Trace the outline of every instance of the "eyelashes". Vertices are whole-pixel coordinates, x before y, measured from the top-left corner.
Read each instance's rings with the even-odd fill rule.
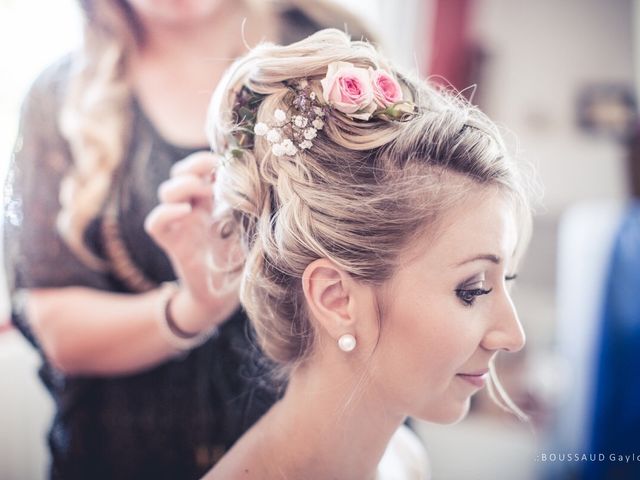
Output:
[[[474,304],[477,297],[480,296],[489,294],[493,289],[481,289],[483,288],[469,289],[459,288],[455,290],[457,297],[462,301],[464,305],[468,306],[472,306]]]
[[[486,289],[482,288],[468,288],[460,287],[455,289],[456,296],[460,299],[465,306],[471,306],[476,302],[477,297],[488,294],[492,292],[493,288]],[[511,281],[517,279],[517,274],[505,276],[504,281]],[[483,283],[481,282],[474,282],[477,283]]]

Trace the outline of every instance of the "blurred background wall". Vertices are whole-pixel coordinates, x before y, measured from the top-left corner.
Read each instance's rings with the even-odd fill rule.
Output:
[[[599,273],[583,268],[597,256],[604,262],[618,206],[627,199],[626,128],[632,121],[640,65],[632,53],[640,38],[640,9],[634,0],[400,0],[345,0],[338,2],[370,21],[389,55],[409,69],[462,90],[506,130],[509,143],[521,158],[535,165],[545,192],[535,218],[534,235],[513,296],[529,338],[526,350],[512,358],[505,357],[499,364],[505,383],[518,403],[533,413],[532,429],[499,412],[482,395],[474,401],[472,415],[458,425],[445,427],[420,423],[415,424],[430,453],[435,479],[540,479],[548,469],[538,454],[550,448],[581,449],[589,413],[590,363],[595,331],[598,283],[586,287],[580,282]],[[16,131],[20,100],[39,69],[78,43],[80,37],[79,18],[73,0],[0,0],[0,79],[0,168],[4,176]],[[5,323],[0,332],[0,478],[41,478],[47,461],[44,436],[52,406],[36,379],[37,357]],[[2,319],[8,317],[5,295],[0,296]],[[563,478],[563,467],[556,478]]]
[[[444,74],[458,89],[475,83],[474,101],[509,131],[507,135],[518,157],[534,164],[545,193],[535,215],[533,238],[513,296],[528,337],[527,347],[517,358],[503,361],[503,378],[514,399],[531,413],[534,433],[492,411],[487,398],[477,398],[475,414],[452,428],[421,425],[433,460],[435,478],[465,479],[518,478],[581,478],[575,463],[544,461],[544,453],[587,453],[599,326],[602,292],[611,242],[622,206],[628,197],[627,142],[635,121],[636,62],[632,53],[638,34],[638,3],[633,1],[569,0],[563,2],[514,0],[472,0],[436,3],[439,8],[458,9],[458,23],[465,27],[457,54],[466,57],[463,68],[449,57],[437,61],[443,51],[436,36],[431,53],[431,74]],[[447,30],[445,22],[434,28]],[[461,455],[470,462],[459,463]]]

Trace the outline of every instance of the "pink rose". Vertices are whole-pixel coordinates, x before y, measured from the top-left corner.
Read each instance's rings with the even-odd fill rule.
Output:
[[[356,67],[352,64],[347,62],[334,62],[329,64],[325,78],[321,80],[324,100],[338,110],[352,117],[367,120],[375,109],[374,96],[370,74],[367,69]]]
[[[376,70],[370,69],[370,73],[372,79],[375,102],[381,107],[385,108],[390,105],[400,102],[402,99],[402,91],[400,86],[396,79],[384,70]]]

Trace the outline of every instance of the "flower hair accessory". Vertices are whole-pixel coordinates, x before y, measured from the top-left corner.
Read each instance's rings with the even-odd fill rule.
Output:
[[[399,83],[390,73],[383,69],[363,68],[355,66],[348,62],[334,62],[329,64],[325,78],[321,80],[324,101],[330,106],[351,118],[366,121],[374,117],[382,118],[388,120],[406,120],[416,113],[417,109],[415,103],[403,100],[403,94]]]
[[[305,80],[299,84],[292,102],[292,106],[295,111],[294,115],[289,115],[281,109],[275,109],[274,114],[274,122],[269,125],[263,122],[257,123],[254,128],[255,136],[264,136],[271,145],[271,151],[276,156],[294,156],[301,150],[306,150],[312,147],[318,131],[323,129],[324,125],[325,107],[318,102],[316,93],[312,91]]]
[[[349,118],[366,121],[373,118],[391,121],[406,121],[418,111],[414,103],[403,99],[403,94],[400,84],[390,73],[383,69],[361,68],[347,62],[334,62],[328,65],[326,76],[320,81],[322,88],[322,103],[304,78],[293,89],[294,93],[290,111],[276,109],[273,114],[273,121],[268,123],[262,122],[255,123],[255,116],[249,108],[242,116],[245,125],[240,130],[266,139],[271,145],[271,153],[277,157],[286,156],[294,156],[300,152],[311,148],[318,133],[324,126],[324,118],[330,108],[340,112]],[[240,107],[262,101],[262,96],[253,97],[245,92],[244,96],[240,95],[237,102]],[[240,143],[253,146],[253,141],[245,141]]]

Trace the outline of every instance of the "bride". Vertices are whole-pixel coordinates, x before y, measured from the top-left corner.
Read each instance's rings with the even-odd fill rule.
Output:
[[[287,379],[285,395],[247,432],[206,476],[215,479],[323,479],[426,478],[426,461],[421,446],[403,424],[409,415],[432,422],[453,423],[467,415],[471,396],[487,385],[501,405],[517,410],[495,380],[492,362],[498,351],[518,352],[526,341],[508,290],[528,237],[530,215],[525,186],[495,126],[483,113],[459,97],[401,73],[366,42],[352,42],[340,31],[327,29],[289,47],[263,43],[233,65],[213,96],[208,128],[214,151],[226,153],[215,174],[216,203],[224,237],[237,235],[239,251],[227,254],[225,261],[235,258],[241,271],[241,301],[251,320],[259,346],[273,362],[273,379]],[[222,268],[220,254],[213,256],[213,265]]]

